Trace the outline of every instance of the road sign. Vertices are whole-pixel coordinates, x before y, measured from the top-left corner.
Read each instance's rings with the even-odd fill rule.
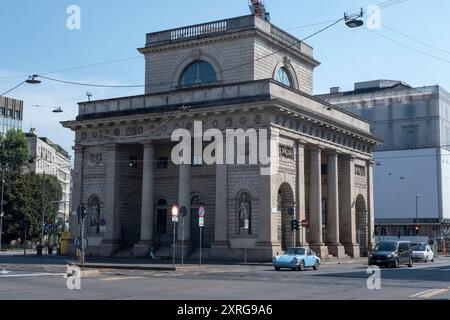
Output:
[[[187,207],[186,206],[182,206],[180,210],[180,213],[181,217],[186,217],[188,213]]]
[[[83,241],[81,241],[81,237],[77,237],[75,240],[75,244],[78,249],[86,248],[88,245],[88,239],[86,238],[83,239]]]
[[[289,216],[293,216],[295,213],[295,209],[291,207],[291,208],[288,209],[288,214]]]
[[[201,217],[199,219],[199,227],[204,227],[204,219],[205,218]]]
[[[302,220],[301,224],[303,228],[304,227],[305,228],[309,227],[309,222],[306,220]]]
[[[198,213],[199,213],[199,217],[202,218],[206,217],[205,216],[205,214],[206,212],[204,207],[200,207]]]
[[[247,229],[248,231],[249,227],[249,220],[247,220],[249,219],[245,220],[245,229]]]
[[[178,216],[172,216],[172,222],[176,223],[175,222],[177,223],[179,220]]]

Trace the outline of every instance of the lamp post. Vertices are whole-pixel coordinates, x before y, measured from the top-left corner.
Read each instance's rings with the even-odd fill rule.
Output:
[[[419,239],[419,214],[418,207],[420,195],[417,192],[416,197],[416,231],[417,243],[420,241],[418,241]]]

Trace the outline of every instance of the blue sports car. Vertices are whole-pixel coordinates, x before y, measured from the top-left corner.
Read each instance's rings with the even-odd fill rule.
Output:
[[[316,254],[315,252],[307,248],[298,247],[300,248],[289,248],[283,255],[274,257],[273,260],[273,264],[276,271],[280,270],[282,268],[289,268],[289,269],[302,271],[306,268],[311,267],[315,270],[318,270],[321,262],[320,258]]]

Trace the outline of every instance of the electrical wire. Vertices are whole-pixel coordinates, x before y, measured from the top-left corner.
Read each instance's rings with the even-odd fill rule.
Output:
[[[382,24],[383,27],[404,37],[410,40],[433,49],[437,51],[438,51],[442,52],[446,54],[450,54],[450,51],[443,49],[437,47],[432,45],[416,39],[410,36],[384,24]]]
[[[5,92],[1,94],[0,95],[1,96],[3,96],[16,89],[23,85],[26,81],[25,79],[24,81],[20,83],[14,87]]]
[[[364,29],[380,37],[397,44],[398,45],[405,48],[416,52],[429,57],[439,60],[443,62],[448,63],[450,64],[450,60],[448,59],[443,58],[415,48],[404,44],[396,40],[384,35],[369,29]]]
[[[334,26],[340,22],[344,20],[344,17],[335,21],[331,24],[300,40],[295,41],[291,43],[286,47],[272,52],[263,56],[247,62],[238,65],[233,67],[209,74],[204,75],[205,78],[216,75],[219,73],[223,73],[235,70],[254,63],[272,56],[286,50],[286,48],[290,48],[299,43],[301,43],[321,33]],[[83,83],[52,78],[46,77],[42,75],[36,75],[36,79],[37,77],[51,81],[74,85],[93,87],[112,88],[133,88],[144,87],[147,85],[125,85],[115,86],[100,84],[95,84]],[[166,85],[172,85],[178,83],[178,81],[170,81],[172,82],[158,83],[159,86]]]

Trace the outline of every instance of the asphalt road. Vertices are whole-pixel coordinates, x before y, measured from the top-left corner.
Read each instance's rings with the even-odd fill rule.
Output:
[[[66,271],[66,261],[59,259],[31,258],[25,259],[8,256],[0,256],[0,300],[18,299],[45,300],[51,299],[60,300],[94,299],[99,300],[139,300],[143,299],[158,300],[284,300],[312,299],[319,300],[351,299],[355,300],[378,299],[398,300],[419,299],[450,299],[450,258],[439,258],[433,263],[416,263],[413,269],[404,266],[398,269],[381,269],[380,289],[369,290],[367,286],[367,266],[359,265],[332,265],[322,266],[319,271],[308,270],[303,272],[293,271],[275,271],[269,266],[249,266],[215,265],[200,269],[195,268],[176,272],[164,271],[103,270],[99,277],[81,278],[81,290],[68,290],[67,281],[63,276]]]

